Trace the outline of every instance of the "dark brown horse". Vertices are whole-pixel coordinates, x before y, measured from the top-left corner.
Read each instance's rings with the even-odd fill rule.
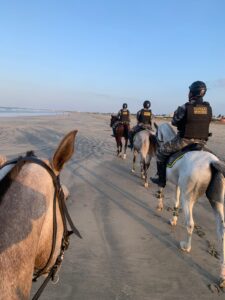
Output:
[[[115,129],[115,137],[117,145],[117,156],[121,157],[124,159],[126,159],[126,153],[128,141],[129,131],[130,129],[129,124],[120,122],[119,121],[117,116],[111,115],[111,120],[110,124],[111,128],[115,123],[116,122],[118,122]],[[123,147],[122,139],[123,137],[125,141],[124,148],[124,153],[122,154]]]

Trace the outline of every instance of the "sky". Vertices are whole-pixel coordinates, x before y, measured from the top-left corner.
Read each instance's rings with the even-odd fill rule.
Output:
[[[225,114],[225,0],[219,0],[110,0],[72,0],[4,1],[0,0],[0,106],[57,109],[96,112],[117,112],[125,101],[132,113],[138,111],[146,99],[151,101],[153,113],[170,113],[187,101],[188,88],[193,81],[200,80],[206,82],[208,90],[204,99],[212,104],[214,115]]]

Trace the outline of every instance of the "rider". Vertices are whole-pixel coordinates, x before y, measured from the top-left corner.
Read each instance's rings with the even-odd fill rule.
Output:
[[[201,81],[194,81],[189,88],[189,101],[183,105],[178,107],[173,116],[172,121],[172,125],[176,126],[178,130],[177,136],[170,141],[162,145],[157,151],[157,164],[158,178],[151,178],[152,181],[157,184],[161,187],[165,187],[166,183],[166,165],[168,157],[172,154],[180,150],[186,146],[190,144],[197,143],[203,145],[205,145],[208,138],[210,136],[209,131],[209,125],[212,119],[212,108],[208,102],[203,101],[203,98],[207,90],[206,84]]]
[[[152,125],[152,112],[150,108],[151,107],[151,103],[149,100],[145,100],[143,104],[143,109],[139,110],[136,115],[137,121],[137,125],[132,128],[129,135],[130,143],[129,147],[132,149],[133,147],[133,138],[136,133],[140,131],[146,129],[150,129],[151,131]]]
[[[130,113],[128,109],[126,108],[128,107],[127,103],[123,103],[122,108],[123,109],[120,109],[117,115],[118,120],[112,125],[113,135],[114,137],[115,135],[115,130],[118,124],[120,123],[127,124],[128,126],[128,131],[130,128]]]

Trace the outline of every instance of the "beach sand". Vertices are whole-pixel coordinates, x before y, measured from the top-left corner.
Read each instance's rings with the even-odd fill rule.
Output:
[[[207,285],[217,280],[219,275],[219,260],[212,255],[213,246],[218,249],[214,216],[208,201],[205,197],[201,198],[194,208],[194,222],[199,226],[193,235],[192,250],[190,254],[182,253],[179,249],[179,241],[183,239],[186,234],[183,215],[181,212],[176,229],[168,226],[168,221],[171,216],[172,200],[175,194],[175,187],[168,182],[165,192],[165,209],[160,214],[156,209],[157,201],[155,195],[157,186],[150,183],[149,189],[144,188],[139,172],[135,175],[131,173],[131,166],[132,156],[129,148],[127,160],[123,160],[116,157],[116,147],[115,140],[111,136],[110,115],[79,113],[69,113],[64,115],[56,116],[1,118],[0,125],[1,153],[11,158],[30,150],[34,150],[39,157],[50,157],[62,137],[68,132],[74,129],[79,129],[75,146],[76,151],[72,159],[65,167],[61,175],[61,180],[70,190],[71,195],[68,201],[68,209],[76,225],[83,236],[82,240],[72,235],[69,249],[65,254],[65,258],[59,274],[60,278],[57,286],[49,283],[40,299],[45,300],[67,299],[82,300],[123,300],[127,299],[148,300],[186,299],[191,300],[225,298],[225,293],[211,292]],[[215,152],[221,159],[225,160],[224,144],[225,138],[225,125],[212,124],[211,129],[213,135],[208,144],[209,148]],[[149,172],[149,176],[154,176],[156,172],[155,160],[153,160]],[[37,283],[33,284],[32,295],[43,281],[39,279]]]

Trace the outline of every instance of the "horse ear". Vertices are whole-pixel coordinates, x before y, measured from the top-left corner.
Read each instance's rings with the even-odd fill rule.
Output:
[[[60,143],[53,157],[53,167],[55,171],[60,172],[63,167],[63,166],[72,156],[74,152],[74,145],[75,139],[77,132],[77,130],[73,130],[75,131],[72,131],[65,136]]]
[[[2,166],[7,160],[7,158],[5,156],[1,155],[0,156],[0,166]]]
[[[158,125],[154,122],[154,126],[157,130],[158,129]]]

